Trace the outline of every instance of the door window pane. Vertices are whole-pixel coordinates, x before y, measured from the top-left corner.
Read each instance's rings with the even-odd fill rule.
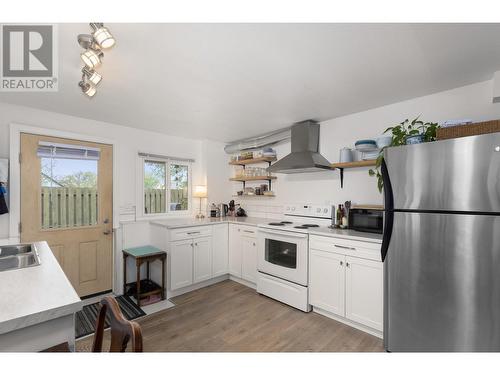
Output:
[[[188,166],[184,165],[172,164],[170,166],[170,211],[177,211],[188,210]]]
[[[166,162],[150,161],[144,161],[144,208],[145,214],[162,213],[166,212]]]
[[[51,157],[41,157],[41,174],[40,178],[41,188],[41,229],[64,228],[96,225],[98,220],[98,195],[97,182],[98,160],[57,158]]]

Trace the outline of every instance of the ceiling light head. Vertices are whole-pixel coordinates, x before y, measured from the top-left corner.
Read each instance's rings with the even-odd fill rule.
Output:
[[[90,98],[91,98],[95,95],[97,90],[96,89],[93,85],[87,82],[81,81],[79,82],[79,86],[84,94]]]
[[[106,27],[104,27],[103,23],[90,23],[90,25],[94,31],[92,35],[95,41],[99,46],[100,48],[105,49],[109,49],[115,45],[115,39]]]
[[[93,69],[101,65],[102,59],[104,55],[101,51],[96,50],[92,48],[90,48],[85,51],[81,53],[81,58],[82,60],[88,68]]]
[[[94,70],[87,68],[89,67],[83,67],[82,70],[83,77],[89,82],[96,86],[101,82],[102,78],[102,76]]]
[[[93,48],[95,43],[94,42],[92,35],[88,34],[79,34],[77,38],[79,44],[82,48],[86,49]]]

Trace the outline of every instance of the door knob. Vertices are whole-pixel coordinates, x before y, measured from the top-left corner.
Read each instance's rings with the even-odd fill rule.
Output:
[[[102,232],[104,233],[103,234],[107,235],[111,234],[111,231],[110,230],[106,230]]]

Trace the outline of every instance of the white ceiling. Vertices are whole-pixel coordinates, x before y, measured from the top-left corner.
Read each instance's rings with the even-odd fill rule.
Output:
[[[186,137],[230,141],[284,127],[294,122],[310,118],[320,121],[488,79],[500,68],[500,24],[225,24],[107,24],[117,40],[117,47],[105,53],[104,66],[99,70],[105,77],[92,101],[82,95],[77,84],[80,77],[80,48],[76,41],[77,34],[89,32],[88,24],[63,24],[59,26],[60,90],[56,93],[0,93],[0,101],[30,106],[66,114]]]

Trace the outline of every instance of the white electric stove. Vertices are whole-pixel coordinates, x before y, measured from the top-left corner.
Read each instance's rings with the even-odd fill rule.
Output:
[[[332,212],[330,206],[323,206],[303,204],[285,205],[283,220],[275,220],[258,226],[258,266],[257,291],[263,294],[299,309],[307,312],[311,310],[308,301],[308,262],[309,254],[308,243],[309,231],[315,227],[326,227],[330,225]]]

